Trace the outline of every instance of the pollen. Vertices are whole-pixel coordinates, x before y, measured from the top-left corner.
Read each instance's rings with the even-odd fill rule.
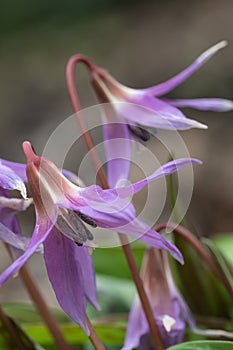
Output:
[[[164,327],[168,334],[169,333],[170,333],[172,329],[176,322],[175,319],[168,315],[164,315],[162,319],[162,322]]]

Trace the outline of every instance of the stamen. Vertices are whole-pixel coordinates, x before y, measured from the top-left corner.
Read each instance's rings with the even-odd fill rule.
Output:
[[[80,247],[81,246],[83,246],[83,243],[81,243],[75,242],[76,245]]]
[[[73,239],[75,243],[79,246],[82,246],[85,241],[89,240],[93,240],[94,236],[92,234],[81,220],[80,214],[70,210],[68,210],[60,209],[60,210],[56,224],[60,231],[68,237]],[[88,221],[87,224],[91,222],[93,227],[97,227],[93,220],[88,217],[84,215],[84,218]]]
[[[59,215],[57,219],[56,225],[61,232],[68,237],[73,239],[75,242],[76,243],[81,245],[83,244],[83,240],[80,236],[79,233],[74,230],[70,224],[66,221],[62,215]]]
[[[133,126],[128,124],[128,128],[132,133],[143,141],[145,142],[149,140],[150,138],[150,133],[146,130],[138,126]]]
[[[93,219],[86,215],[80,212],[76,211],[75,213],[80,217],[80,219],[91,226],[96,228],[97,226],[96,222]]]

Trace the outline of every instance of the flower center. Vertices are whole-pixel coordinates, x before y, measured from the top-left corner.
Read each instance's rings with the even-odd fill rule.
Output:
[[[133,135],[141,139],[141,140],[145,142],[149,140],[150,138],[150,133],[146,130],[138,126],[134,125],[127,124],[128,128]]]
[[[56,227],[65,235],[73,240],[78,246],[82,246],[83,244],[89,240],[93,240],[93,235],[86,226],[83,222],[84,222],[93,227],[97,227],[97,224],[89,217],[82,213],[60,208],[56,224]]]

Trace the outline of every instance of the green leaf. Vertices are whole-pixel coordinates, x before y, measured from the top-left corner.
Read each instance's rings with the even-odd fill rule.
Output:
[[[102,310],[105,314],[110,313],[128,312],[131,306],[133,300],[136,293],[136,289],[134,284],[132,280],[129,280],[121,278],[115,278],[111,276],[101,275],[97,275],[97,285],[99,301],[101,306]]]
[[[122,345],[124,341],[125,334],[126,328],[126,322],[117,322],[111,321],[111,317],[102,322],[105,324],[98,324],[98,322],[92,322],[94,326],[97,333],[104,344],[115,345]],[[89,343],[89,338],[85,334],[82,329],[75,324],[66,324],[64,325],[60,325],[62,332],[66,339],[68,343],[72,345],[76,345],[85,343]],[[27,332],[35,341],[40,342],[44,347],[49,346],[53,344],[53,340],[50,334],[45,326],[41,325],[24,325],[24,328]]]
[[[121,247],[106,249],[96,249],[93,253],[92,257],[94,266],[96,273],[117,277],[131,279],[131,275]],[[140,266],[145,249],[145,245],[140,242],[135,242],[131,245],[136,261],[139,267]]]
[[[225,341],[194,341],[192,342],[187,342],[173,346],[168,348],[168,350],[232,350],[233,348],[233,342]]]
[[[35,305],[24,303],[7,303],[2,305],[2,306],[4,310],[10,317],[14,318],[17,322],[21,324],[21,323],[25,324],[27,323],[32,324],[39,323],[43,322],[43,321],[40,315],[34,306]],[[70,322],[70,318],[60,309],[52,309],[52,312],[54,316],[55,316],[59,323],[63,323]]]
[[[127,313],[135,294],[135,288],[133,282],[123,279],[114,278],[110,276],[101,276],[97,276],[97,283],[99,287],[100,304],[102,308],[102,312],[97,312],[90,304],[88,308],[88,314],[98,334],[103,342],[109,345],[118,345],[122,346],[126,330],[128,314]],[[54,349],[54,341],[46,326],[44,324],[33,305],[21,304],[4,304],[4,310],[6,310],[18,320],[22,326],[22,327],[33,340],[35,342],[39,342],[45,349]],[[62,331],[68,343],[72,345],[79,345],[81,350],[81,344],[89,344],[89,339],[78,325],[73,323],[62,311],[52,309],[53,313],[58,320]],[[119,304],[122,312],[123,309],[125,314],[113,314],[109,315],[109,313],[119,311]],[[0,350],[12,350],[15,348],[4,348],[2,345],[0,336]],[[40,350],[36,346],[35,350]],[[117,305],[118,310],[115,310]]]
[[[200,315],[223,317],[232,317],[232,302],[228,294],[222,284],[213,274],[205,262],[200,257],[197,253],[184,238],[174,233],[174,240],[175,244],[183,254],[185,263],[183,266],[172,261],[174,276],[175,274],[177,283],[189,306],[194,313]],[[177,192],[174,180],[174,175],[169,176],[169,190],[171,207],[173,210],[177,197]],[[228,274],[228,278],[230,278],[229,270],[226,263],[221,255],[217,253],[219,262],[219,264],[221,259],[222,269],[224,264],[224,273]],[[176,219],[180,222],[179,203],[176,206],[176,210],[174,214]],[[190,227],[189,223],[183,219],[181,224],[189,229]],[[232,242],[231,249],[233,246],[233,239]]]
[[[216,235],[210,238],[216,243],[217,246],[227,259],[233,264],[233,253],[232,255],[233,249],[233,233],[231,232],[227,233],[223,233]]]
[[[223,275],[227,278],[232,289],[233,289],[233,266],[232,264],[221,251],[218,247],[215,242],[210,239],[204,238],[202,241],[209,249],[214,259],[218,265],[221,270]]]
[[[19,349],[28,350],[43,350],[41,346],[35,343],[15,321],[15,320],[10,317],[4,312],[2,308],[0,310],[0,349],[3,350],[21,350]]]

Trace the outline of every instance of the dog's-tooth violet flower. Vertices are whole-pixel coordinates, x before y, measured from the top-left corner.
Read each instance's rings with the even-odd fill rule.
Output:
[[[163,97],[166,94],[182,83],[214,55],[217,51],[226,46],[226,41],[223,40],[203,53],[188,67],[183,71],[165,82],[159,84],[149,88],[139,89],[134,89],[123,85],[116,80],[105,70],[94,65],[91,71],[92,84],[99,100],[103,105],[104,111],[103,124],[103,135],[105,141],[118,140],[118,142],[108,142],[106,146],[106,153],[108,170],[111,180],[110,187],[115,187],[117,177],[118,179],[120,174],[122,178],[127,179],[130,167],[130,162],[126,160],[130,158],[132,143],[132,137],[147,141],[150,136],[149,132],[144,127],[158,128],[172,130],[183,130],[193,128],[207,128],[207,126],[199,122],[187,118],[177,107],[189,107],[202,110],[225,111],[233,110],[233,103],[229,100],[218,98],[179,99],[174,100]]]
[[[13,247],[21,250],[25,250],[30,240],[21,235],[18,221],[16,215],[18,211],[26,210],[31,203],[31,199],[27,199],[27,194],[25,185],[23,179],[17,174],[9,167],[3,164],[3,163],[0,159],[0,240],[4,240],[4,242],[9,244]],[[23,198],[22,199],[16,198],[11,197],[9,192],[13,190],[19,190]]]
[[[26,165],[10,161],[4,159],[0,159],[0,239],[11,246],[19,250],[12,250],[17,253],[25,250],[29,242],[29,238],[22,236],[18,221],[16,217],[17,212],[26,210],[32,203],[32,199],[27,197],[27,192],[25,184],[27,182],[26,169]],[[79,180],[76,175],[71,172],[64,169],[62,171],[65,176],[71,181],[78,182]],[[10,191],[14,190],[21,192],[22,199],[10,197]],[[41,251],[38,247],[39,253]]]
[[[0,276],[0,286],[17,272],[43,242],[45,259],[49,277],[59,302],[63,309],[88,332],[84,317],[86,297],[94,304],[97,304],[94,294],[94,278],[88,286],[85,277],[89,277],[91,268],[86,261],[81,262],[84,257],[80,257],[83,247],[77,247],[93,239],[93,235],[85,225],[102,227],[134,236],[157,248],[168,250],[176,259],[182,262],[182,255],[175,246],[145,224],[136,218],[135,209],[125,198],[139,191],[149,183],[178,170],[186,164],[201,162],[194,159],[180,159],[167,163],[150,176],[134,184],[116,189],[103,190],[98,186],[94,185],[83,189],[67,180],[53,163],[47,159],[36,155],[29,142],[24,142],[23,146],[27,161],[27,173],[28,183],[36,211],[36,225],[29,245],[25,253],[12,263]],[[78,287],[78,282],[83,283],[84,291]],[[80,264],[76,264],[79,259]]]
[[[89,335],[89,331],[86,324],[86,305],[87,299],[99,310],[97,299],[94,270],[93,271],[92,260],[88,253],[88,249],[85,246],[77,248],[73,241],[63,235],[58,227],[54,226],[51,231],[51,235],[46,240],[44,247],[44,256],[49,277],[54,289],[55,293],[60,304],[70,317],[73,318]],[[36,247],[35,252],[42,252],[41,245],[34,243],[42,238],[35,236],[44,234],[36,226],[33,238],[34,242],[20,234],[20,229],[15,215],[16,211],[26,209],[27,205],[20,202],[25,201],[29,201],[29,199],[10,198],[6,190],[12,190],[17,189],[21,191],[22,195],[26,198],[26,188],[24,182],[27,182],[26,169],[26,165],[3,160],[0,164],[0,195],[0,240],[5,242],[16,248],[18,254],[27,251],[18,260],[21,267],[20,261],[31,254]],[[63,172],[73,181],[77,182],[77,177],[68,171]],[[37,220],[37,225],[46,225],[46,219],[42,217],[42,221]],[[32,193],[35,192],[34,187],[40,183],[28,183],[32,188]],[[35,199],[36,212],[40,214],[40,209],[37,210],[38,206],[38,199]],[[61,220],[60,226],[66,229],[67,224]],[[83,225],[78,223],[84,232]],[[68,227],[67,232],[72,229]],[[50,218],[48,216],[48,226]]]
[[[142,277],[146,293],[147,293],[160,334],[165,348],[176,344],[182,342],[186,328],[186,322],[194,326],[194,320],[184,300],[181,296],[175,284],[170,267],[168,257],[166,253],[149,247],[144,256],[142,271]],[[150,336],[150,332],[144,312],[140,302],[137,297],[130,312],[127,332],[123,349],[121,350],[130,350],[137,347],[141,350],[152,350],[153,348]]]

